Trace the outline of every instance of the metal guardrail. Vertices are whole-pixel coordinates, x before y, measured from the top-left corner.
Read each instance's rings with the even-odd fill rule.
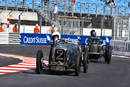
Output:
[[[112,51],[113,55],[117,55],[126,56],[130,56],[130,41],[126,41],[118,40],[111,40],[111,44],[113,49]]]
[[[21,40],[20,39],[21,37],[19,33],[12,33],[0,32],[0,44],[20,44]]]

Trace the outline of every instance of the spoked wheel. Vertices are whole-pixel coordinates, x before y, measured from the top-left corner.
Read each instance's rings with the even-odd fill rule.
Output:
[[[79,76],[80,72],[80,57],[81,56],[77,57],[75,67],[75,76]]]
[[[112,50],[111,46],[106,46],[105,53],[105,62],[108,64],[112,63],[111,62],[111,57],[112,53],[111,55],[112,51]]]
[[[43,70],[44,65],[43,62],[44,58],[43,60],[43,54],[41,50],[38,50],[36,56],[36,72],[37,74],[41,74]]]
[[[82,60],[83,66],[83,71],[85,74],[88,70],[88,53],[87,49],[85,49],[83,55],[83,62]]]

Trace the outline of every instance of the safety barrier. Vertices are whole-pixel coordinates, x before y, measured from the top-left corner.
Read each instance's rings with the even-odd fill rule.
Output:
[[[20,33],[8,33],[0,32],[0,44],[15,44],[30,45],[50,45],[49,41],[52,40],[51,34],[36,34],[24,33],[18,34]],[[109,36],[103,36],[101,37],[103,40],[104,45],[109,45],[111,44],[113,48],[112,54],[113,53],[114,55],[129,56],[130,56],[130,41],[114,40],[110,40],[113,38]],[[74,43],[77,43],[78,39],[76,38],[80,37],[82,40],[80,44],[86,44],[87,46],[87,41],[90,36],[74,35],[61,35],[61,38],[68,39]]]
[[[113,52],[111,52],[115,55],[126,56],[130,56],[130,41],[116,40],[111,40],[111,44],[113,48]]]
[[[51,34],[33,34],[25,33],[21,33],[21,44],[28,45],[50,45],[49,41],[52,40]],[[77,43],[78,39],[79,36],[82,40],[80,43],[80,44],[84,44],[87,45],[88,38],[91,36],[74,35],[61,35],[61,38],[64,39],[68,39],[68,40],[73,42],[71,43]],[[110,45],[110,43],[111,37],[109,36],[104,36],[100,37],[103,39],[103,44],[106,45]]]
[[[20,44],[20,40],[21,42],[20,37],[21,37],[19,33],[12,33],[0,32],[0,44]]]

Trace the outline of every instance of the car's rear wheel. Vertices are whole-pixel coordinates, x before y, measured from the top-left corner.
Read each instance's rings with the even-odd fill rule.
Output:
[[[83,64],[83,72],[86,73],[88,69],[88,52],[87,47],[84,51],[83,58],[83,62],[82,60]]]
[[[112,50],[111,46],[106,46],[105,51],[105,62],[108,64],[112,63],[111,62],[111,57],[112,53],[111,55],[112,51]]]
[[[77,57],[75,67],[75,76],[79,76],[80,72],[80,57],[81,56]]]
[[[41,50],[38,50],[36,56],[36,72],[37,74],[41,74],[43,70],[44,64],[42,63],[43,59],[43,54]]]

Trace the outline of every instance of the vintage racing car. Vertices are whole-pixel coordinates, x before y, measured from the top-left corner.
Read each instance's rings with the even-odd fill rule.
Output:
[[[81,46],[77,44],[75,44],[67,40],[63,39],[59,39],[59,40],[51,42],[51,48],[49,58],[49,63],[48,65],[49,71],[67,71],[68,69],[72,69],[75,73],[76,76],[78,76],[80,72],[80,67],[83,66],[83,72],[86,73],[88,68],[87,60],[87,56],[84,54],[82,52]],[[43,62],[44,60],[43,52],[40,49],[37,53],[36,58],[36,71],[39,75],[42,72],[45,65]]]
[[[91,32],[91,36],[88,40],[88,46],[87,44],[86,49],[88,49],[87,55],[88,59],[87,57],[88,60],[86,61],[90,62],[92,60],[96,60],[102,57],[104,57],[104,61],[108,64],[111,62],[112,48],[110,45],[103,45],[103,41],[99,36],[98,38],[95,34],[97,33],[93,30]]]

